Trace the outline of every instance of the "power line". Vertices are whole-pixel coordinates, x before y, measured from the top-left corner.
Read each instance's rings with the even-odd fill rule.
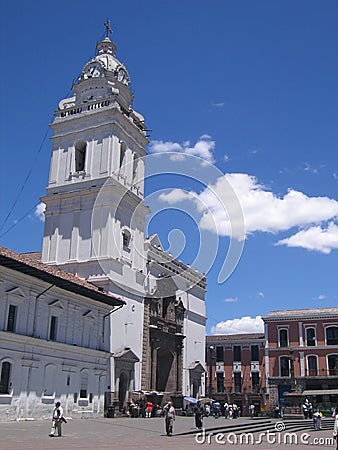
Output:
[[[24,189],[25,188],[32,173],[36,162],[41,152],[47,138],[49,131],[49,126],[46,131],[41,144],[36,154],[31,166],[19,191],[16,198],[13,203],[11,207],[0,228],[0,232],[2,231],[9,218],[13,212],[19,200]],[[27,213],[18,221],[13,224],[7,231],[0,235],[0,238],[6,234],[30,213],[38,204],[38,202],[34,207],[30,209],[28,213]],[[72,94],[69,92],[66,96],[67,98]],[[105,32],[100,40],[102,42]],[[54,120],[52,115],[51,122]],[[91,59],[96,56],[94,55]]]
[[[23,183],[20,190],[19,191],[16,198],[13,203],[7,215],[0,228],[0,232],[4,227],[5,225],[12,213],[17,204],[20,197],[31,175],[36,162],[41,152],[49,132],[49,126],[46,131],[41,144],[37,152],[29,170]]]
[[[10,231],[18,224],[37,207],[40,202],[38,202],[28,211],[17,221],[9,228],[3,233],[0,235],[0,239],[1,238],[7,234]]]

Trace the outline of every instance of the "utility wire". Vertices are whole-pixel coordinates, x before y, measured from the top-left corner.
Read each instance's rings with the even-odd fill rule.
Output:
[[[31,175],[36,162],[41,152],[48,135],[49,130],[49,126],[46,131],[41,144],[37,152],[30,168],[23,183],[19,192],[8,213],[6,217],[1,226],[0,231],[3,229],[7,221],[11,215],[26,185]]]
[[[49,131],[49,126],[46,131],[41,144],[37,152],[30,168],[22,185],[20,190],[9,211],[0,228],[0,232],[1,232],[15,208],[20,198],[23,191],[26,186],[34,168],[35,163],[37,160],[41,152],[47,138]],[[40,203],[37,203],[34,207],[29,210],[24,216],[16,222],[8,229],[4,233],[0,235],[0,238],[6,234],[22,220]],[[101,37],[100,41],[102,41],[105,35],[105,32]],[[69,97],[71,94],[69,91],[65,97]],[[90,57],[92,60],[95,55],[96,49],[94,55]],[[80,77],[80,76],[76,78],[76,82]],[[51,122],[54,120],[52,115]]]
[[[0,235],[0,239],[1,238],[7,234],[10,231],[18,224],[28,215],[37,207],[40,202],[38,202],[28,211],[17,221],[11,226],[5,232]]]

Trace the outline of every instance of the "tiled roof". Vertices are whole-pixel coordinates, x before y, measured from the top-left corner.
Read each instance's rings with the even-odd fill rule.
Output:
[[[26,256],[31,259],[36,260],[41,262],[42,257],[42,253],[37,251],[38,252],[29,252],[23,253],[20,255]]]
[[[320,316],[328,316],[332,315],[334,316],[338,316],[338,307],[331,307],[327,308],[315,308],[307,309],[285,310],[280,310],[272,311],[266,316],[262,317],[263,320],[274,320],[282,318],[297,319],[300,317],[304,319],[306,318],[309,319]]]
[[[71,273],[66,272],[54,266],[48,265],[41,262],[38,257],[38,253],[20,254],[0,246],[0,265],[5,266],[23,273],[33,276],[62,288],[107,304],[113,306],[121,306],[126,303],[122,299],[118,298],[96,286],[82,279]]]
[[[207,343],[209,341],[214,341],[241,340],[249,340],[260,339],[264,339],[265,337],[263,333],[240,333],[242,334],[222,335],[214,335],[206,336]]]

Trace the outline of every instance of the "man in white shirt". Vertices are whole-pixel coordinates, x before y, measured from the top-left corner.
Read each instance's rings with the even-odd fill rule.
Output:
[[[163,409],[165,418],[165,422],[166,434],[169,436],[171,436],[173,431],[173,422],[175,419],[175,410],[173,406],[172,402],[169,401],[164,407]]]
[[[63,417],[63,409],[61,406],[60,402],[56,402],[55,404],[55,408],[53,410],[53,414],[52,419],[53,423],[52,427],[51,432],[49,435],[50,437],[54,437],[57,430],[57,435],[59,438],[62,434],[62,422],[64,421],[66,422],[64,418]]]

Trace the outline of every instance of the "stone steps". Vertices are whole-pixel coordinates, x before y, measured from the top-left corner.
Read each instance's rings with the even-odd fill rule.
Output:
[[[231,420],[232,424],[224,423],[220,426],[210,427],[205,427],[205,433],[234,433],[238,434],[245,433],[259,433],[268,431],[273,432],[278,432],[278,428],[276,428],[276,423],[283,423],[279,426],[283,428],[279,431],[293,432],[305,430],[314,430],[313,420],[297,419],[292,420],[274,419],[249,419],[244,422],[238,422],[235,420]],[[329,418],[322,419],[321,428],[323,430],[333,430],[334,420],[335,419]],[[194,434],[199,431],[194,430],[194,431],[179,433],[181,435],[185,435]],[[222,421],[222,418],[218,419]]]

